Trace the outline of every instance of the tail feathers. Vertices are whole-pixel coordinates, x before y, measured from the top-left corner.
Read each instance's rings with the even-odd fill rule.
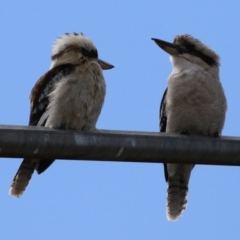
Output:
[[[21,164],[16,174],[13,179],[9,192],[9,194],[15,197],[17,197],[19,198],[23,193],[29,183],[29,182],[36,167],[38,163],[39,162],[35,159],[24,159]]]
[[[182,186],[177,185],[169,184],[167,192],[167,219],[171,221],[176,221],[181,215],[183,211],[186,207],[187,201],[188,185]]]

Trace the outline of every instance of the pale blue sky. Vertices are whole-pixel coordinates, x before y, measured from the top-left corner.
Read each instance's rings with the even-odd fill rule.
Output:
[[[158,131],[159,102],[166,86],[166,81],[171,69],[169,58],[150,38],[155,37],[171,42],[175,35],[188,33],[199,39],[218,53],[221,58],[220,76],[228,101],[228,111],[223,136],[240,136],[239,92],[240,86],[240,79],[238,75],[240,58],[240,4],[238,0],[228,1],[173,0],[163,1],[159,0],[147,1],[109,1],[105,0],[71,1],[62,0],[56,1],[23,1],[1,1],[0,6],[0,37],[1,86],[0,105],[1,113],[0,124],[27,125],[29,116],[29,96],[31,89],[38,78],[49,69],[52,44],[55,38],[67,32],[82,32],[91,38],[97,47],[101,58],[113,64],[116,68],[105,72],[107,91],[105,102],[97,127],[103,129],[146,131]],[[178,222],[167,222],[165,213],[166,189],[162,164],[145,164],[75,161],[56,161],[43,175],[34,174],[31,182],[23,196],[19,200],[9,196],[8,192],[11,181],[20,163],[21,159],[0,159],[1,174],[0,189],[1,206],[0,211],[0,239],[61,239],[104,240],[210,239],[240,239],[240,230],[238,222],[240,213],[240,169],[236,167],[195,166],[190,181],[189,202],[186,210]]]

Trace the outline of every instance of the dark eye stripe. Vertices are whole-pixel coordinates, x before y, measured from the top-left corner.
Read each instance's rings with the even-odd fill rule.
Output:
[[[211,57],[204,54],[196,50],[196,51],[193,52],[193,54],[199,57],[206,63],[210,66],[215,65],[217,65],[216,61]]]
[[[79,48],[77,47],[72,46],[68,46],[61,51],[51,57],[52,59],[53,60],[54,60],[60,57],[64,54],[71,51],[79,51]],[[87,57],[94,58],[98,58],[98,53],[96,49],[94,49],[90,51],[86,50],[86,48],[81,48],[80,50],[83,55]]]
[[[89,51],[84,48],[82,48],[81,51],[84,56],[92,58],[97,58],[98,57],[98,53],[97,50],[93,50]]]
[[[211,57],[206,55],[201,52],[198,51],[193,44],[189,44],[185,46],[185,49],[191,53],[191,54],[196,56],[200,58],[206,63],[210,66],[215,65],[217,65],[216,61]]]
[[[186,49],[189,51],[195,51],[196,49],[194,45],[192,44],[188,44],[190,45],[186,45]]]
[[[207,63],[208,65],[212,66],[213,65],[217,65],[214,59],[208,56],[204,55],[201,57],[203,61]]]

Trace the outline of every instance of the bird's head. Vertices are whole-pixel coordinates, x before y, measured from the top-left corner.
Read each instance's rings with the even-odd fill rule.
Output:
[[[201,67],[208,68],[219,67],[219,56],[212,50],[197,39],[187,34],[183,35],[178,35],[174,38],[173,43],[170,43],[159,39],[153,38],[152,38],[158,46],[171,55],[171,57],[173,64],[177,65],[185,63],[189,63],[196,64]]]
[[[62,36],[56,40],[53,47],[51,59],[52,59],[52,63],[51,68],[64,64],[82,64],[88,61],[97,61],[103,70],[105,70],[113,68],[114,66],[98,58],[98,52],[92,41],[87,37],[81,33],[77,33],[69,34],[71,33],[66,33],[66,34]]]

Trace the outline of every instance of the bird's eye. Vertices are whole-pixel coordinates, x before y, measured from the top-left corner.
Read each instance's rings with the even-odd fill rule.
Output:
[[[96,50],[94,50],[94,57],[98,58],[98,51]]]
[[[81,51],[83,55],[87,55],[87,50],[84,48],[82,48]]]
[[[93,58],[97,58],[98,56],[97,51],[95,50],[91,50],[91,55]]]
[[[93,49],[94,50],[89,51],[88,52],[86,48],[81,48],[81,53],[85,56],[91,58],[97,58],[98,56],[98,55],[97,51]]]
[[[196,50],[194,45],[192,44],[190,44],[186,46],[186,48],[188,51],[192,51]]]

